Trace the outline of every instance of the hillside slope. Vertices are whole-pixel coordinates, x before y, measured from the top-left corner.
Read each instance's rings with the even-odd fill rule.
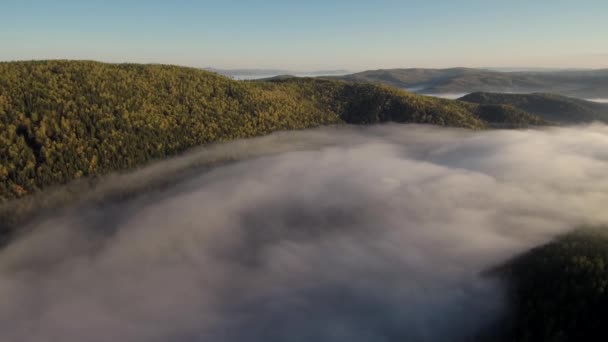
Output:
[[[499,105],[497,104],[509,105],[533,114],[537,115],[549,121],[561,123],[580,123],[596,121],[608,122],[608,105],[552,94],[539,93],[529,94],[511,94],[489,93],[478,92],[464,96],[458,100],[485,105]]]
[[[366,82],[381,83],[422,93],[431,94],[462,94],[482,91],[487,92],[517,92],[521,93],[540,92],[547,92],[583,98],[608,98],[608,69],[598,70],[572,71],[547,71],[505,72],[482,69],[460,68],[451,68],[449,69],[391,69],[371,70],[344,76],[331,77],[335,79],[357,82]]]
[[[492,341],[577,341],[606,340],[607,334],[604,328],[604,318],[608,312],[608,267],[608,237],[605,226],[581,229],[560,237],[556,240],[527,252],[495,270],[508,282],[508,298],[511,311],[503,324],[504,334],[501,338],[493,338]]]
[[[299,129],[335,123],[370,124],[388,121],[424,123],[480,129],[494,125],[487,112],[489,107],[416,95],[391,87],[315,79],[284,79],[265,82],[237,81],[202,70],[175,66],[122,64],[117,65],[83,61],[0,62],[0,202],[32,193],[50,185],[63,184],[74,179],[134,168],[153,160],[176,154],[196,145],[262,135],[279,130]],[[522,115],[511,108],[506,109],[514,115],[503,116],[496,124],[514,127],[543,124],[543,120],[528,114]]]

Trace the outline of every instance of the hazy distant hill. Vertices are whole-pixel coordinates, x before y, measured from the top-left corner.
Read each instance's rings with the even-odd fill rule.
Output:
[[[262,135],[279,130],[299,129],[337,123],[370,124],[389,121],[420,123],[473,128],[484,128],[494,126],[518,127],[545,123],[542,119],[506,106],[484,106],[417,95],[391,87],[308,78],[291,78],[268,81],[237,81],[199,69],[172,66],[124,64],[118,65],[84,61],[0,62],[0,201],[29,194],[50,185],[67,183],[73,179],[133,168],[152,160],[175,154],[201,144]]]
[[[203,70],[205,70],[217,73],[229,77],[237,79],[254,79],[269,78],[281,75],[296,75],[302,77],[336,76],[339,76],[349,74],[349,71],[345,70],[332,70],[304,71],[299,71],[279,69],[228,69],[206,68]]]
[[[461,94],[481,91],[488,92],[514,92],[518,93],[547,92],[583,98],[608,98],[608,69],[596,70],[543,71],[504,72],[481,69],[458,68],[448,69],[397,69],[373,70],[342,76],[334,77],[337,79],[360,82],[377,82],[401,88],[406,88],[420,93],[435,94]]]
[[[608,122],[608,104],[599,103],[573,98],[552,94],[539,93],[529,94],[511,94],[489,93],[477,92],[465,96],[459,99],[468,102],[486,105],[491,104],[502,104],[509,105],[539,116],[549,121],[564,123],[578,123],[596,121]]]

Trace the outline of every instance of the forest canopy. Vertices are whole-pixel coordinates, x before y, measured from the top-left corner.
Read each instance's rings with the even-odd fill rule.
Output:
[[[153,160],[176,154],[197,145],[263,135],[279,130],[293,130],[338,123],[371,124],[390,121],[408,123],[420,123],[480,129],[495,125],[513,127],[544,124],[542,119],[508,106],[487,106],[421,96],[387,86],[305,78],[293,78],[263,81],[237,81],[200,69],[162,65],[110,64],[87,61],[0,62],[0,203],[36,192],[50,185],[64,184],[75,179],[135,168]]]
[[[605,227],[584,227],[560,237],[549,243],[527,252],[498,269],[497,273],[506,279],[509,286],[508,294],[511,312],[503,323],[504,335],[494,340],[515,341],[584,341],[605,340],[604,320],[608,312],[608,237]]]

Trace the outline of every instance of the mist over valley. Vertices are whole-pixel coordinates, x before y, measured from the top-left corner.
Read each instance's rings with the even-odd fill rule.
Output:
[[[503,281],[484,272],[581,225],[604,225],[608,219],[602,206],[608,198],[608,155],[604,152],[608,137],[608,127],[601,125],[537,130],[480,132],[412,125],[386,125],[368,128],[336,127],[273,136],[219,146],[216,155],[229,154],[237,157],[230,163],[193,174],[159,190],[143,191],[128,199],[81,204],[38,219],[0,253],[0,291],[5,299],[0,310],[2,340],[52,339],[71,341],[127,340],[131,341],[270,340],[372,341],[465,339],[480,334],[504,317],[509,309]],[[171,178],[175,161],[167,160],[132,174],[139,179]],[[177,160],[182,170],[209,158],[208,150],[195,151]]]
[[[506,2],[470,0],[386,1],[52,1],[0,1],[0,342],[465,342],[608,341],[605,319],[608,315],[608,116],[608,2],[595,0]]]

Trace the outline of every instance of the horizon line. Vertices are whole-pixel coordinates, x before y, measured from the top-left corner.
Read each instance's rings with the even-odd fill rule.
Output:
[[[328,72],[345,72],[349,74],[370,71],[393,70],[441,70],[460,69],[483,70],[502,72],[549,71],[599,71],[608,70],[608,67],[544,67],[522,66],[461,66],[439,67],[409,66],[373,67],[358,69],[354,69],[334,67],[310,69],[302,68],[266,67],[257,67],[253,66],[243,67],[220,67],[208,65],[202,66],[187,64],[160,62],[122,61],[113,61],[98,59],[56,58],[43,58],[39,59],[33,58],[31,59],[16,59],[0,60],[0,63],[35,62],[55,61],[78,62],[90,62],[119,65],[124,64],[153,65],[159,65],[183,67],[220,72],[218,71],[229,72],[241,71],[248,72],[260,72],[264,71],[279,72],[311,73]]]

